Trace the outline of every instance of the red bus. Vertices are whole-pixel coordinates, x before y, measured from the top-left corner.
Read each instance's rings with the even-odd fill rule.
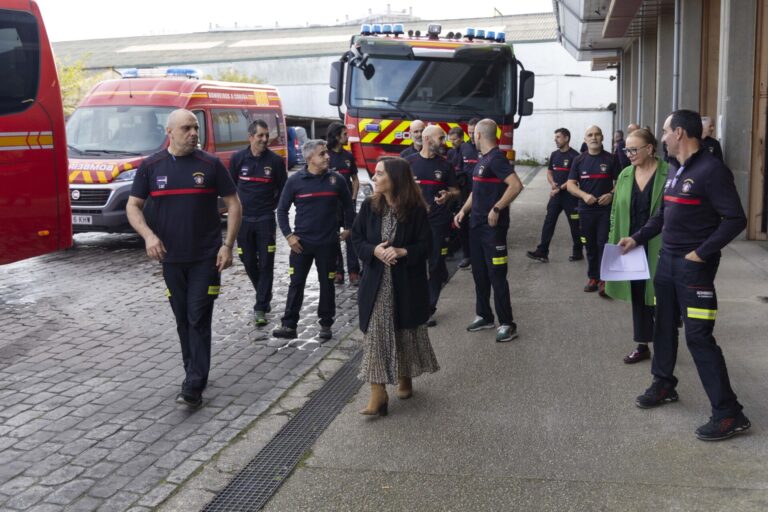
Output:
[[[410,122],[416,119],[432,124],[440,124],[446,131],[454,126],[462,126],[467,141],[466,121],[475,117],[493,119],[499,126],[498,136],[500,148],[510,160],[514,160],[513,131],[520,123],[520,117],[531,115],[534,84],[534,73],[525,70],[514,54],[512,45],[507,43],[503,32],[468,29],[465,34],[450,32],[441,37],[441,25],[429,25],[425,34],[410,29],[406,35],[402,24],[364,24],[359,35],[352,36],[350,50],[332,64],[329,103],[334,106],[346,105],[345,122],[349,131],[351,148],[359,167],[366,168],[372,174],[377,158],[383,155],[397,155],[410,144]]]
[[[124,70],[122,79],[107,80],[98,84],[88,93],[67,122],[67,138],[69,146],[69,181],[74,232],[132,232],[125,209],[136,171],[143,159],[168,145],[165,129],[167,118],[174,109],[183,108],[190,110],[197,116],[200,128],[200,149],[216,154],[227,167],[232,154],[248,145],[247,127],[254,119],[262,119],[270,128],[269,149],[287,158],[287,134],[280,97],[276,88],[268,85],[209,81],[196,79],[196,70],[189,68],[169,68],[165,70]],[[151,200],[144,214],[151,215]]]
[[[53,56],[38,6],[33,0],[0,0],[0,117],[0,247],[0,265],[72,246],[72,230],[67,178],[67,153],[61,95]]]

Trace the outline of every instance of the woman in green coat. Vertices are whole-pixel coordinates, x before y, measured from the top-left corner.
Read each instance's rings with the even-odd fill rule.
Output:
[[[661,202],[664,188],[668,173],[668,164],[656,156],[657,141],[651,132],[646,129],[640,129],[633,132],[627,137],[624,151],[632,164],[623,170],[617,179],[611,213],[611,226],[608,243],[617,244],[620,239],[631,235],[643,227],[650,217],[655,214]],[[632,308],[634,339],[638,346],[624,358],[624,363],[633,364],[651,357],[648,344],[653,341],[655,306],[655,295],[653,283],[662,238],[658,235],[645,246],[650,272],[650,279],[638,281],[612,281],[606,283],[606,294],[614,298],[631,302]]]

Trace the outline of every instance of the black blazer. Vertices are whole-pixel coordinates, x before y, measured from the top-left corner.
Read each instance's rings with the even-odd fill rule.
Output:
[[[426,209],[418,208],[412,212],[407,222],[403,223],[398,222],[395,236],[392,246],[406,249],[408,253],[406,257],[399,259],[392,269],[395,316],[394,321],[396,329],[411,329],[426,323],[430,314],[427,272],[427,264],[431,248],[431,234]],[[374,254],[375,247],[381,243],[381,226],[382,218],[372,210],[370,198],[362,204],[352,229],[352,242],[358,256],[364,266],[361,277],[358,294],[359,321],[361,331],[367,332],[375,301],[384,272],[384,265]]]

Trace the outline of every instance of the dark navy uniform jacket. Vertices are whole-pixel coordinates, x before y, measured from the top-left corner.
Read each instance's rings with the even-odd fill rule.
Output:
[[[578,155],[571,168],[568,179],[577,181],[581,190],[597,198],[613,190],[614,182],[620,173],[619,164],[614,155],[603,150],[597,155],[592,155],[587,152]],[[597,202],[593,205],[588,205],[579,198],[579,210],[590,211],[611,210],[611,204],[601,206]]]
[[[455,172],[452,165],[444,158],[438,155],[432,158],[424,158],[421,154],[417,153],[406,158],[410,165],[416,181],[419,185],[424,199],[428,206],[428,219],[433,222],[451,222],[451,213],[448,202],[440,205],[434,201],[441,191],[447,191],[449,187],[457,187]]]
[[[706,149],[717,158],[721,161],[724,161],[721,145],[717,139],[707,136],[701,140],[701,146]]]
[[[283,158],[266,148],[258,157],[253,155],[249,146],[234,154],[230,162],[230,173],[237,186],[237,191],[242,204],[244,221],[258,221],[266,219],[274,219],[274,212],[282,190],[288,178]]]
[[[415,145],[410,145],[400,153],[400,157],[406,159],[407,159],[407,157],[418,153],[417,149],[413,146]]]
[[[699,257],[705,260],[717,254],[746,227],[746,217],[730,170],[707,150],[702,148],[685,162],[683,166],[673,159],[664,192],[663,201],[655,215],[632,237],[639,245],[662,233],[662,250],[674,255],[682,256],[694,250]]]
[[[304,242],[316,245],[338,243],[338,229],[337,212],[340,202],[343,209],[343,224],[345,228],[351,228],[353,221],[354,213],[352,199],[344,178],[339,173],[327,171],[320,175],[314,175],[306,167],[288,178],[277,207],[277,218],[280,229],[284,236],[294,233]],[[296,209],[293,231],[291,229],[289,219],[289,209],[293,203]]]
[[[343,176],[351,193],[352,191],[352,180],[358,173],[358,169],[352,153],[342,149],[341,151],[337,153],[329,148],[328,151],[330,158],[329,171],[336,172]]]
[[[504,181],[508,176],[515,173],[514,169],[500,149],[496,147],[481,157],[475,166],[473,174],[472,206],[470,218],[470,227],[474,227],[487,224],[487,217],[491,210],[507,189],[507,185]],[[509,208],[505,208],[499,212],[498,226],[504,227],[509,225]]]
[[[216,156],[197,150],[189,155],[175,157],[164,149],[146,158],[141,164],[135,176],[130,195],[142,199],[152,198],[156,214],[155,231],[167,250],[163,263],[178,263],[199,261],[216,256],[221,245],[221,223],[218,208],[218,196],[226,197],[236,193],[235,185],[225,167]]]
[[[572,148],[570,148],[566,153],[559,150],[554,151],[550,156],[548,169],[553,172],[553,180],[559,187],[566,183],[572,166],[575,160],[580,154]]]

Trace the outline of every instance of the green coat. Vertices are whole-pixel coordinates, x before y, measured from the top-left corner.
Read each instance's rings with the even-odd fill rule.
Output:
[[[616,244],[621,238],[629,236],[631,203],[631,198],[634,181],[634,166],[628,166],[620,174],[616,182],[614,198],[612,203],[611,218],[611,226],[607,243]],[[651,278],[646,282],[645,295],[645,305],[655,305],[655,292],[653,284],[653,279],[655,275],[659,251],[661,247],[661,235],[655,237],[648,242],[648,259]],[[669,167],[665,161],[657,157],[657,168],[654,179],[651,202],[651,217],[657,212],[662,198],[665,183],[667,179]],[[613,298],[631,302],[630,281],[608,281],[605,288],[607,294]]]

